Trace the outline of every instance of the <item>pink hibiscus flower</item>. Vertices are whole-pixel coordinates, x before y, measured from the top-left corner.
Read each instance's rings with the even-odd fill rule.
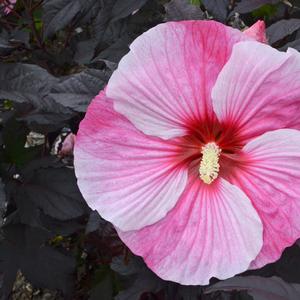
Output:
[[[162,278],[189,285],[208,284],[211,277],[224,279],[251,268],[258,268],[279,258],[283,250],[300,237],[300,130],[300,54],[291,48],[285,53],[257,41],[251,36],[213,21],[185,21],[162,24],[143,34],[132,43],[130,52],[121,61],[104,91],[93,100],[81,125],[75,144],[75,168],[81,192],[90,206],[115,225],[122,240],[136,254],[142,256],[149,267]]]
[[[0,0],[0,9],[2,5],[3,7],[4,5],[4,12],[5,14],[9,14],[12,10],[13,9],[15,4],[17,0]]]

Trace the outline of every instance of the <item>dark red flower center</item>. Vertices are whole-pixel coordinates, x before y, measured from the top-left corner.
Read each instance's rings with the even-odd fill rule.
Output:
[[[242,149],[246,142],[239,133],[239,128],[233,124],[228,123],[226,124],[221,124],[215,118],[211,120],[191,122],[187,124],[187,135],[181,138],[180,139],[180,144],[184,147],[182,147],[184,162],[188,167],[194,170],[198,176],[200,171],[200,166],[204,159],[203,150],[207,145],[214,144],[220,150],[219,155],[217,150],[214,152],[218,157],[213,158],[212,154],[207,153],[206,162],[208,170],[217,170],[221,176],[226,176],[227,173],[232,171],[232,169],[238,166],[242,155]],[[211,160],[212,161],[207,160],[209,155]],[[211,175],[215,178],[215,173]]]

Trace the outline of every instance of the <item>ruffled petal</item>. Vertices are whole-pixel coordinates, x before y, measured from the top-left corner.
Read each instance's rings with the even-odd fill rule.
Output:
[[[245,159],[240,168],[236,171],[234,176],[229,180],[234,184],[238,185],[247,195],[251,200],[259,215],[263,223],[264,232],[263,236],[264,244],[262,249],[258,256],[252,264],[250,268],[259,268],[268,263],[276,261],[280,257],[283,250],[294,243],[300,236],[300,139],[300,131],[291,129],[282,129],[266,133],[251,141],[244,147]]]
[[[262,246],[262,225],[258,215],[246,195],[238,188],[223,179],[219,179],[211,186],[203,184],[197,177],[193,176],[175,208],[168,213],[166,217],[157,223],[137,231],[127,232],[119,232],[120,237],[134,253],[143,257],[148,266],[159,276],[165,280],[169,280],[188,285],[207,285],[211,277],[222,279],[228,278],[247,269],[251,261],[256,257]]]
[[[145,133],[166,139],[185,135],[190,122],[201,120],[214,117],[211,102],[211,90],[220,71],[230,56],[233,44],[243,40],[252,39],[237,30],[213,21],[184,21],[182,22],[172,22],[159,25],[146,32],[136,39],[130,47],[131,51],[122,59],[117,70],[113,74],[108,84],[107,93],[108,97],[114,99],[114,109],[124,115],[139,129]]]
[[[158,221],[166,215],[168,211],[174,207],[187,182],[187,171],[180,162],[180,150],[176,143],[164,141],[158,138],[146,136],[135,128],[127,119],[113,110],[112,102],[102,93],[95,98],[89,107],[85,118],[81,123],[76,139],[74,152],[75,162],[75,169],[79,188],[90,207],[97,210],[101,216],[123,230],[135,230]]]
[[[240,131],[240,135],[246,139],[257,136],[267,131],[284,128],[286,127],[300,129],[300,58],[300,54],[295,50],[290,49],[287,53],[281,52],[267,45],[261,43],[246,41],[248,42],[239,43],[234,46],[231,57],[221,72],[213,89],[212,94],[214,110],[220,122],[228,123],[232,123],[239,127]]]

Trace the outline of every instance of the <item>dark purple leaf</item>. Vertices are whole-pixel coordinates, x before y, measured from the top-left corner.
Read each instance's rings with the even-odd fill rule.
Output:
[[[280,2],[280,0],[243,0],[237,4],[234,10],[242,14],[251,12],[266,4],[276,4]]]
[[[76,264],[74,258],[66,254],[48,246],[38,247],[37,251],[30,252],[29,257],[23,257],[21,269],[28,280],[37,287],[53,289],[58,289],[64,292],[64,294],[69,294],[73,290],[74,280],[73,276],[75,269]]]
[[[53,85],[58,82],[58,79],[49,74],[46,70],[36,65],[15,63],[10,64],[0,63],[0,99],[8,99],[16,102],[23,103],[28,103],[32,105],[37,108],[47,108],[47,103],[45,103],[44,98],[49,92],[52,86]]]
[[[9,42],[9,35],[6,31],[2,30],[0,34],[0,56],[4,56],[8,55],[13,51],[15,47]]]
[[[213,17],[217,20],[221,22],[225,22],[227,18],[228,12],[229,0],[202,0],[202,2],[206,8]]]
[[[295,41],[290,42],[286,44],[282,47],[279,49],[285,51],[290,47],[295,49],[299,51],[300,51],[300,39],[296,39]]]
[[[183,286],[173,282],[165,281],[160,278],[149,269],[148,268],[140,257],[129,256],[127,259],[119,256],[114,258],[110,267],[124,279],[132,278],[131,280],[127,280],[127,288],[122,291],[116,296],[115,300],[135,300],[144,299],[140,297],[145,294],[159,294],[163,297],[157,299],[186,300],[195,300],[202,299],[201,296],[204,289],[200,286]]]
[[[239,290],[237,291],[247,290],[249,294],[256,300],[287,300],[300,299],[300,284],[290,284],[285,282],[281,279],[277,277],[266,278],[255,276],[251,276],[239,277],[239,276],[219,282],[210,287],[206,289],[206,293],[210,293],[221,290],[224,291],[230,291]]]
[[[204,19],[204,14],[200,7],[193,5],[187,0],[173,0],[165,4],[166,15],[165,18],[166,21],[171,21],[190,20],[199,20]]]
[[[85,112],[88,105],[95,96],[103,89],[107,82],[110,74],[107,73],[100,70],[92,69],[88,69],[82,72],[68,77],[57,84],[53,86],[47,98],[48,102],[53,102],[58,104],[63,107],[77,112]]]
[[[95,0],[78,0],[81,7],[80,12],[75,18],[73,22],[79,25],[84,25],[91,22],[92,19],[95,18],[95,17],[102,8],[105,3],[104,2],[108,0],[103,1]]]
[[[0,268],[4,275],[4,282],[5,288],[4,295],[8,295],[16,276],[16,272],[19,268],[28,280],[38,287],[47,287],[53,289],[60,289],[66,294],[70,294],[73,288],[73,274],[75,266],[75,262],[73,258],[45,245],[45,243],[51,236],[46,230],[31,227],[21,224],[7,226],[3,229],[4,233],[4,238],[1,242],[0,253]]]
[[[24,30],[15,29],[15,30],[9,32],[4,29],[0,31],[0,56],[5,56],[11,54],[12,52],[20,47],[22,47],[25,45],[30,48],[29,41],[29,32]]]
[[[86,225],[85,232],[87,234],[95,231],[99,229],[101,225],[103,225],[105,221],[102,219],[97,211],[91,211],[88,221]]]
[[[112,270],[113,270],[120,275],[124,276],[128,276],[138,274],[142,271],[148,270],[147,269],[143,260],[139,257],[130,257],[128,261],[125,261],[124,257],[122,256],[116,256],[118,257],[114,257],[110,266]]]
[[[39,226],[41,226],[54,233],[59,235],[66,236],[73,234],[77,231],[78,231],[84,228],[81,218],[74,219],[63,221],[53,218],[41,212],[39,218],[40,218],[40,222]]]
[[[100,61],[107,61],[115,63],[118,63],[123,56],[128,53],[129,49],[129,46],[132,41],[132,39],[128,36],[124,36],[120,38],[117,41],[100,53],[97,57],[93,59],[93,62]]]
[[[47,38],[51,36],[61,29],[68,25],[71,21],[81,10],[81,6],[79,0],[46,0],[43,4],[43,11],[44,33],[44,38]]]
[[[267,35],[269,43],[269,44],[273,44],[278,41],[291,34],[300,28],[300,19],[291,19],[287,20],[281,20],[273,24],[267,28]]]
[[[97,16],[93,25],[95,32],[94,36],[97,41],[97,46],[101,46],[110,45],[112,44],[123,35],[127,33],[127,27],[126,22],[122,22],[122,20],[117,20],[119,21],[112,22],[110,18],[111,11],[111,7],[107,6],[109,7],[105,7],[105,9],[100,12],[98,16]]]
[[[84,215],[87,211],[87,206],[81,195],[77,186],[74,170],[63,166],[60,162],[56,163],[54,158],[45,158],[38,160],[33,160],[21,171],[20,184],[15,193],[16,201],[19,206],[28,201],[30,201],[38,208],[51,217],[62,221],[76,218]]]
[[[121,0],[116,0],[116,2],[113,7],[112,12],[112,21],[115,21],[128,16],[134,12],[142,7],[148,0],[125,0],[127,1]]]
[[[1,177],[0,179],[0,227],[2,226],[3,222],[3,218],[6,208],[6,202],[5,185],[3,183]]]
[[[27,126],[32,130],[36,132],[44,133],[44,134],[58,130],[68,124],[68,120],[72,117],[72,113],[68,114],[67,111],[62,113],[54,113],[43,111],[38,111],[40,112],[33,111],[26,115],[26,116],[18,118],[18,120],[26,122]]]
[[[131,286],[125,290],[121,291],[115,298],[115,300],[139,300],[142,295],[143,294],[149,292],[154,292],[154,293],[158,292],[163,288],[165,284],[164,281],[160,280],[155,274],[150,271],[146,269],[141,269],[138,274],[136,278],[133,282]]]
[[[105,300],[110,300],[114,299],[113,294],[113,279],[112,277],[107,275],[107,276],[91,290],[91,295],[89,298],[89,300],[100,300],[98,299]]]
[[[97,45],[97,40],[95,39],[89,39],[87,40],[81,41],[76,44],[76,51],[74,57],[74,59],[77,63],[82,64],[89,64],[94,56],[95,49]]]

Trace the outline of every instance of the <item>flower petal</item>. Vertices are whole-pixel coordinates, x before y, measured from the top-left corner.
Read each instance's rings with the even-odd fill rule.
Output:
[[[178,136],[185,135],[188,122],[201,120],[213,115],[211,100],[211,90],[216,80],[218,74],[230,56],[233,44],[242,40],[248,40],[252,38],[236,30],[213,21],[184,21],[182,22],[172,22],[159,25],[143,34],[134,41],[130,47],[131,51],[122,59],[117,70],[113,74],[108,84],[107,91],[107,97],[114,99],[114,109],[124,115],[139,129],[145,133],[166,139]]]
[[[262,247],[262,224],[255,210],[246,195],[239,189],[223,179],[219,179],[212,186],[206,185],[194,175],[174,209],[170,211],[166,217],[157,223],[137,231],[127,232],[119,232],[120,237],[134,253],[143,257],[148,266],[159,276],[164,279],[173,281],[188,285],[208,284],[211,277],[222,279],[228,278],[247,269]]]
[[[246,164],[242,166],[230,180],[234,184],[238,185],[247,195],[251,200],[259,215],[263,223],[264,231],[264,244],[262,249],[258,256],[252,264],[251,268],[258,268],[263,266],[278,259],[285,248],[293,244],[300,236],[300,139],[300,131],[291,129],[282,129],[266,133],[248,143],[243,149],[246,156]]]
[[[267,131],[286,127],[293,128],[300,128],[300,86],[300,54],[295,50],[289,50],[287,53],[281,52],[265,44],[248,41],[247,42],[239,43],[234,46],[231,57],[221,72],[213,89],[212,94],[214,110],[220,122],[230,122],[236,124],[240,129],[241,137],[247,139],[251,137],[257,136]]]
[[[123,230],[135,230],[158,221],[166,215],[168,211],[174,207],[187,182],[187,171],[180,163],[178,146],[174,143],[147,136],[140,132],[124,117],[113,110],[111,101],[102,93],[95,98],[89,107],[85,118],[82,122],[75,143],[75,169],[80,190],[91,208],[95,209],[106,219]]]
[[[268,43],[266,35],[266,29],[265,22],[261,20],[258,21],[250,27],[244,31],[242,32],[245,34],[251,37],[252,37],[259,42],[266,43]]]
[[[8,1],[4,1],[4,2],[1,6],[0,4],[0,9],[3,4],[5,8],[4,7],[4,12],[5,14],[9,14],[13,9],[15,5],[16,1],[17,0],[6,0]]]

